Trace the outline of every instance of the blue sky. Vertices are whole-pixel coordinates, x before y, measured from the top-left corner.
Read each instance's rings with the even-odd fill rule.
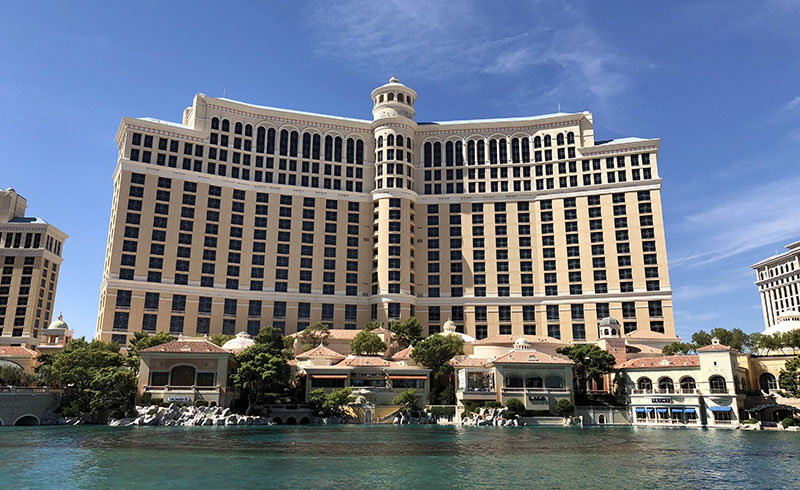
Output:
[[[800,140],[800,2],[769,0],[765,1],[649,2],[264,2],[95,2],[81,5],[64,2],[5,2],[0,20],[0,187],[12,186],[30,201],[29,214],[42,217],[68,233],[55,308],[80,335],[94,335],[116,160],[115,134],[122,116],[147,116],[176,121],[198,92],[265,105],[369,119],[369,92],[393,74],[419,92],[418,121],[535,115],[563,111],[593,111],[597,139],[632,136],[661,138],[660,169],[676,323],[679,336],[719,326],[754,331],[763,329],[760,301],[749,266],[800,238],[800,169],[798,162]]]

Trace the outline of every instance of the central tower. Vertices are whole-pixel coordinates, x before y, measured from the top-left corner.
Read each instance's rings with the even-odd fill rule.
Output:
[[[417,95],[415,91],[400,83],[396,77],[392,77],[388,83],[373,90],[371,96],[374,104],[372,128],[375,140],[375,186],[372,192],[373,204],[373,241],[371,318],[385,324],[415,315],[415,204],[418,196],[414,189],[414,137],[417,126],[414,120]]]

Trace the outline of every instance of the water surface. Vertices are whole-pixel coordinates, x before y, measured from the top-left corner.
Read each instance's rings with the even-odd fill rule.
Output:
[[[76,427],[0,427],[0,488],[251,488],[258,487],[331,488],[354,487],[389,488],[738,488],[798,488],[800,480],[800,433],[717,430],[636,428],[521,428],[406,426],[339,426],[210,427],[190,428],[80,426]]]

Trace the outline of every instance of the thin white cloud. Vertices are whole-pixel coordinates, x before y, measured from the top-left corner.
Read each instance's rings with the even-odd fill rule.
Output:
[[[729,282],[705,284],[690,284],[676,288],[673,293],[673,299],[681,301],[691,301],[724,294],[738,290],[748,286],[752,287],[752,283],[748,284],[745,280],[740,282]]]
[[[796,96],[790,101],[785,105],[785,109],[788,110],[800,109],[800,96]]]
[[[697,266],[716,262],[757,248],[776,243],[783,244],[800,238],[800,207],[797,202],[800,191],[800,176],[791,176],[746,189],[706,211],[690,215],[679,226],[685,237],[693,237],[690,246],[683,245],[684,252],[670,262],[672,267]]]

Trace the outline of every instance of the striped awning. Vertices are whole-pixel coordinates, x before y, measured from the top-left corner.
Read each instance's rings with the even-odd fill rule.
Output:
[[[347,375],[331,374],[324,374],[326,375],[318,374],[311,374],[312,378],[317,379],[347,379]]]

